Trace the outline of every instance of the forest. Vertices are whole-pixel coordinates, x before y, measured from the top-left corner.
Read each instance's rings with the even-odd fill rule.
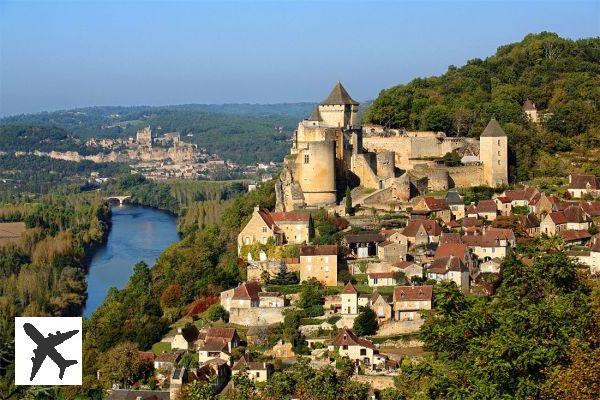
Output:
[[[0,151],[15,150],[43,149],[68,150],[90,152],[77,142],[88,137],[134,137],[137,130],[148,125],[159,135],[174,131],[180,132],[185,141],[192,142],[225,159],[244,164],[280,160],[289,150],[289,140],[298,121],[308,115],[314,105],[309,103],[291,103],[287,104],[260,105],[256,104],[190,105],[151,107],[147,106],[125,107],[92,107],[65,111],[47,112],[7,117],[0,120],[0,127],[13,134],[23,131],[41,130],[41,133],[52,132],[52,136],[48,142],[41,143],[34,137],[20,133],[18,142],[8,143],[10,138],[0,131]]]
[[[521,42],[501,46],[494,55],[487,58],[470,60],[462,67],[450,66],[445,74],[439,76],[415,79],[409,83],[383,90],[365,112],[365,122],[397,128],[443,131],[451,135],[478,137],[492,116],[499,121],[509,137],[510,178],[514,181],[524,181],[540,176],[564,175],[568,173],[569,162],[553,156],[557,154],[564,154],[571,159],[577,156],[586,158],[582,172],[596,172],[600,155],[590,150],[600,146],[600,38],[572,40],[562,38],[553,33],[528,34]],[[542,122],[536,125],[528,121],[521,107],[526,99],[533,101],[542,115]]]

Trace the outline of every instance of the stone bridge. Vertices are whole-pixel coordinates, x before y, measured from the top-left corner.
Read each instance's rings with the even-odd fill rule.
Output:
[[[104,199],[110,202],[113,201],[118,201],[120,206],[122,206],[123,205],[125,201],[127,201],[131,199],[131,196],[127,195],[123,196],[109,196]]]

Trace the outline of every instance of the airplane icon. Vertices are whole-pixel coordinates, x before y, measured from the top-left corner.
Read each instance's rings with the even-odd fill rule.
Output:
[[[49,334],[48,337],[44,337],[31,323],[25,323],[23,326],[25,332],[38,346],[34,351],[34,357],[31,357],[32,367],[30,381],[35,377],[41,366],[47,356],[60,368],[59,378],[62,380],[67,367],[79,363],[75,360],[65,360],[63,356],[54,348],[79,332],[79,330],[74,330],[63,333],[57,330],[56,334]]]

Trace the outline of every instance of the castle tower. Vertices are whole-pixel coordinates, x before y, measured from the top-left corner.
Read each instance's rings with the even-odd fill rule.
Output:
[[[506,134],[496,120],[492,118],[484,130],[480,137],[480,160],[483,164],[483,180],[489,187],[497,187],[508,184],[508,142]]]
[[[341,301],[341,309],[340,313],[344,315],[354,315],[358,314],[358,293],[356,289],[349,281],[340,295]]]
[[[538,112],[535,103],[533,103],[530,99],[526,99],[523,105],[523,110],[529,120],[534,123],[538,123],[540,120]]]
[[[358,121],[357,115],[359,103],[352,99],[346,90],[339,81],[338,81],[326,99],[318,105],[318,110],[323,122],[329,126],[345,128],[346,127],[356,125]]]

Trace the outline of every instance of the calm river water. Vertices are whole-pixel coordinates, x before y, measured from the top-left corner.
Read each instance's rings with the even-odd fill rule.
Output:
[[[177,223],[176,217],[168,213],[150,208],[126,205],[112,208],[112,226],[105,245],[98,248],[92,256],[87,280],[88,284],[88,297],[83,316],[89,317],[102,303],[110,287],[123,288],[132,272],[134,264],[140,261],[144,261],[151,266],[167,246],[179,239],[176,227]]]

